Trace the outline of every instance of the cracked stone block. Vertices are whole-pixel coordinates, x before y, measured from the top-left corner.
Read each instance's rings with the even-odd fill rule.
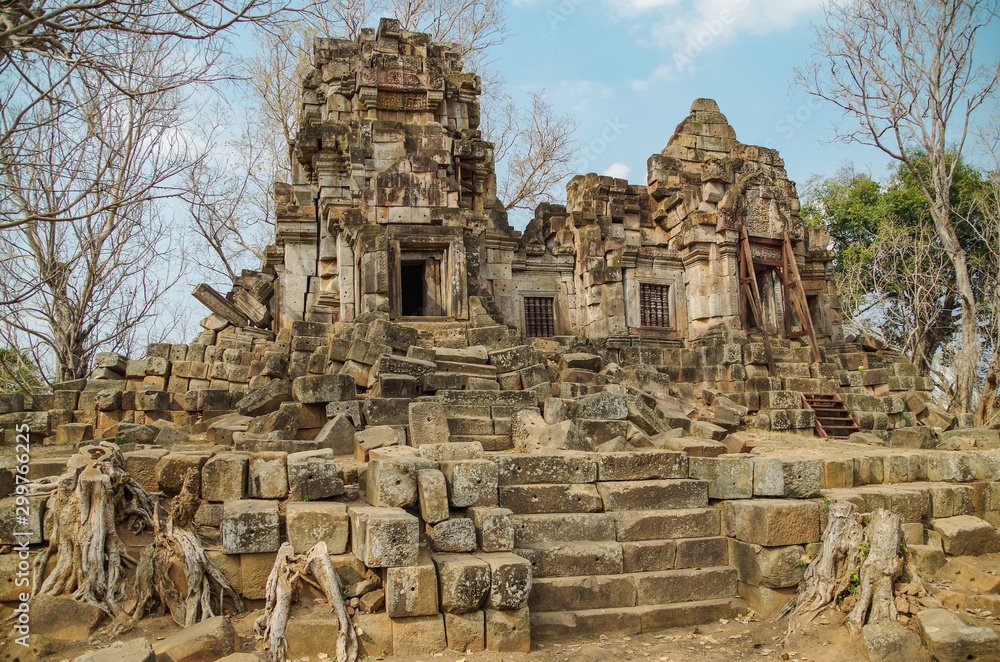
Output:
[[[333,451],[328,448],[288,454],[286,461],[288,479],[289,497],[294,500],[321,499],[344,494],[344,483],[337,470]]]
[[[489,507],[473,507],[468,510],[476,529],[477,542],[481,550],[485,552],[494,552],[511,551],[514,546],[514,531],[513,512],[507,508]]]
[[[209,459],[202,468],[201,476],[202,480],[201,491],[202,498],[208,501],[221,502],[246,498],[249,455],[239,453],[222,453]]]
[[[446,482],[443,473],[435,469],[425,469],[417,472],[418,499],[421,511],[421,518],[426,522],[432,524],[446,520],[449,516],[449,508]]]
[[[233,653],[236,649],[238,638],[232,625],[226,616],[217,616],[185,628],[154,643],[153,649],[157,662],[189,662],[205,660],[217,660]]]
[[[440,468],[447,481],[449,500],[452,506],[458,508],[474,506],[496,506],[498,502],[498,470],[496,464],[486,459],[440,462]]]
[[[167,449],[153,448],[124,453],[126,472],[137,481],[148,491],[157,491],[156,467],[159,461],[168,454]]]
[[[421,446],[427,444],[441,444],[449,442],[450,436],[447,417],[443,405],[433,402],[410,402],[409,407],[409,419],[410,437],[413,446]]]
[[[251,498],[268,499],[284,499],[288,494],[287,453],[282,451],[266,452],[251,453],[249,461],[248,474],[248,493]]]
[[[180,452],[169,454],[160,459],[155,467],[158,489],[165,494],[172,496],[180,493],[183,485],[184,477],[188,470],[195,470],[199,475],[203,467],[210,457],[210,452]],[[196,484],[200,490],[200,477]]]
[[[406,458],[401,459],[373,459],[369,462],[366,480],[366,499],[371,506],[388,507],[407,507],[415,505],[417,501],[418,491],[416,466],[413,460]]]
[[[741,458],[734,458],[725,456],[715,458],[695,457],[689,458],[691,478],[708,481],[708,494],[710,499],[748,499],[753,497],[753,488],[754,466],[753,461],[749,457]]]
[[[321,428],[315,439],[318,447],[331,449],[334,455],[351,455],[354,451],[354,439],[356,430],[354,425],[346,415],[341,414],[334,417]]]
[[[785,588],[798,586],[804,573],[804,567],[800,562],[804,552],[804,547],[797,545],[773,547],[766,547],[737,540],[729,540],[731,564],[736,567],[739,580],[748,584],[773,588]]]
[[[466,613],[482,608],[490,591],[490,566],[484,561],[471,555],[455,554],[435,554],[432,558],[437,569],[439,585],[440,607],[442,611],[450,613]]]
[[[447,647],[444,621],[441,614],[396,619],[392,620],[393,654],[399,656],[427,655],[440,652]]]
[[[743,541],[767,547],[804,544],[817,541],[820,537],[819,520],[820,516],[819,505],[812,501],[781,499],[769,499],[765,500],[733,500],[723,502],[723,514],[725,530],[728,535]]]
[[[427,535],[434,551],[450,553],[473,552],[476,548],[476,530],[473,520],[459,517],[445,520],[427,528]]]
[[[356,399],[356,386],[352,376],[344,374],[336,374],[332,375],[311,375],[294,378],[292,385],[292,392],[295,399],[304,404],[337,402]]]
[[[488,608],[502,610],[520,609],[526,604],[532,581],[532,571],[531,564],[527,559],[509,552],[499,553],[481,553],[476,556],[487,563],[490,569],[490,592],[486,603]]]
[[[359,506],[348,509],[351,525],[352,552],[368,567],[392,567],[414,565],[418,555],[419,531],[419,519],[398,508],[382,508],[371,506]]]
[[[931,529],[940,534],[943,544],[945,553],[951,556],[978,555],[1000,551],[1000,535],[993,526],[984,520],[974,516],[963,515],[959,516],[931,520]]]
[[[346,504],[333,502],[292,502],[287,503],[286,518],[287,537],[297,554],[305,553],[320,541],[325,542],[330,554],[341,554],[346,551],[349,535],[349,522]]]
[[[277,550],[281,542],[279,527],[279,514],[277,501],[244,500],[225,503],[221,530],[223,547],[223,552],[227,554],[235,554],[273,552]]]
[[[370,452],[374,449],[398,445],[406,445],[406,435],[404,429],[393,426],[382,425],[384,426],[370,426],[365,429],[354,433],[354,457],[359,463],[367,461]]]
[[[486,609],[485,614],[486,646],[487,650],[501,652],[530,652],[530,633],[531,625],[528,607],[509,611]]]
[[[43,525],[47,496],[27,497],[27,505],[18,505],[18,497],[10,497],[0,500],[0,543],[7,545],[17,545],[21,543],[36,544],[43,542]],[[27,508],[27,516],[23,512],[22,508]],[[15,533],[28,534],[18,536]]]
[[[764,457],[756,457],[752,459],[754,464],[753,481],[754,496],[781,496],[789,498],[806,499],[819,496],[824,472],[823,460],[819,459]]]
[[[438,584],[436,568],[426,550],[422,548],[414,565],[387,568],[385,572],[385,602],[388,615],[393,618],[401,618],[434,614],[438,612]]]
[[[448,649],[458,651],[481,652],[485,650],[485,614],[481,609],[463,614],[444,613],[444,617]]]
[[[1000,658],[1000,640],[995,632],[989,628],[968,626],[956,615],[945,609],[927,609],[918,613],[915,618],[923,642],[933,657],[940,662],[958,662],[968,660],[994,660]]]

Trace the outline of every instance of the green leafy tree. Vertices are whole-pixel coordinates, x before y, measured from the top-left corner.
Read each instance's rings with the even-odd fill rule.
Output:
[[[822,224],[828,227],[837,256],[834,269],[845,311],[861,325],[902,349],[924,374],[930,374],[934,358],[956,336],[961,310],[953,264],[936,233],[928,202],[910,168],[900,165],[883,183],[847,167],[829,178],[813,177],[805,188],[803,216],[807,224]],[[986,187],[985,175],[960,159],[955,164],[951,192],[951,223],[964,250],[971,256],[970,277],[977,287],[988,279],[988,273],[976,266],[989,251],[978,201]],[[927,159],[915,161],[917,169],[926,167]]]
[[[840,109],[845,121],[837,126],[838,140],[875,147],[906,169],[924,197],[938,243],[949,259],[961,315],[953,364],[955,371],[952,405],[956,412],[971,412],[975,393],[980,341],[978,299],[968,254],[954,220],[956,201],[951,197],[967,138],[978,133],[979,111],[992,105],[1000,88],[1000,61],[976,46],[995,24],[998,11],[997,0],[843,0],[823,4],[823,20],[815,27],[814,58],[798,74],[798,81],[808,92]]]

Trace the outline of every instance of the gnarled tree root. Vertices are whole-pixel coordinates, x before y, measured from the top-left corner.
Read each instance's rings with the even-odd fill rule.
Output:
[[[157,516],[153,543],[143,551],[136,573],[136,604],[132,619],[139,620],[152,605],[166,606],[177,624],[186,627],[214,616],[213,601],[218,603],[218,613],[222,613],[226,596],[230,597],[236,613],[244,611],[240,596],[216,565],[212,562],[192,528],[195,513],[200,503],[196,493],[197,471],[188,470],[180,493],[172,499],[170,512],[164,525],[160,526]],[[183,597],[170,576],[170,568],[177,563],[183,571],[187,591]]]
[[[320,541],[304,555],[296,555],[288,542],[281,545],[267,582],[265,611],[257,620],[254,627],[255,633],[263,642],[269,662],[284,662],[287,649],[287,643],[284,636],[292,600],[297,592],[299,581],[315,582],[325,595],[339,621],[339,633],[336,646],[336,658],[338,662],[355,662],[358,654],[357,637],[343,600],[340,581],[332,562],[325,542]]]
[[[865,624],[897,623],[894,588],[897,580],[904,580],[910,587],[916,582],[922,589],[922,583],[904,550],[900,517],[880,508],[871,514],[861,514],[850,502],[838,501],[831,504],[828,523],[819,553],[806,570],[795,601],[789,605],[788,636],[792,635],[814,620],[820,613],[849,594],[856,595],[856,601],[846,619],[849,631],[856,635]]]
[[[47,509],[54,513],[53,528],[48,547],[36,557],[33,568],[35,593],[45,595],[69,595],[74,599],[96,606],[113,618],[121,616],[125,611],[122,603],[125,598],[123,575],[125,563],[135,565],[136,561],[127,554],[126,547],[117,533],[116,526],[126,522],[137,532],[153,525],[153,497],[124,470],[124,457],[116,444],[102,441],[82,448],[69,460],[65,474],[33,481],[27,489],[29,495],[48,495]],[[53,554],[57,554],[55,568],[45,577],[46,565]]]

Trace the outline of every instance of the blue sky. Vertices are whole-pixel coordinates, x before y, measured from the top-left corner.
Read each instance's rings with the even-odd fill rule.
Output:
[[[546,89],[546,98],[560,113],[576,113],[579,144],[592,148],[574,170],[624,176],[632,183],[644,183],[647,157],[662,150],[677,124],[685,118],[694,99],[701,97],[715,98],[741,142],[778,148],[790,177],[802,188],[812,174],[830,175],[847,162],[879,179],[885,177],[890,159],[874,148],[830,142],[840,113],[792,85],[795,68],[808,62],[813,38],[810,23],[822,17],[819,0],[517,0],[508,7],[509,38],[498,50],[497,67],[512,89]],[[993,29],[987,47],[990,57],[996,57],[1000,31]],[[511,219],[518,228],[526,219]]]

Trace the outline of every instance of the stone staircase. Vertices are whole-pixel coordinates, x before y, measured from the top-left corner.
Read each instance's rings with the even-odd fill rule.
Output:
[[[648,451],[637,453],[498,455],[501,506],[514,512],[515,553],[531,561],[533,578],[529,601],[534,639],[559,638],[587,633],[631,634],[734,617],[744,605],[737,595],[737,571],[729,565],[729,543],[722,537],[720,511],[708,507],[708,481],[687,479],[687,456],[670,451]]]

